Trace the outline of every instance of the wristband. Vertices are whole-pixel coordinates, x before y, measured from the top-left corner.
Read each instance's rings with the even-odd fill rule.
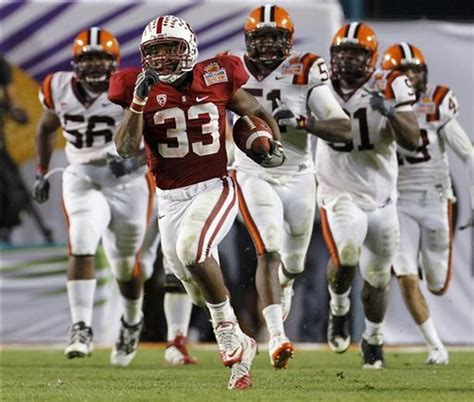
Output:
[[[144,100],[135,95],[130,106],[130,110],[135,113],[139,114],[143,114],[144,109],[146,104],[147,99]]]

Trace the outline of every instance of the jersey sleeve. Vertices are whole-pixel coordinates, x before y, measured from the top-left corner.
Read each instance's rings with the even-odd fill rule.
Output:
[[[129,69],[116,72],[111,77],[109,82],[108,97],[110,101],[123,107],[124,108],[128,108],[133,100],[133,95],[136,77],[138,74],[138,70]]]
[[[416,102],[416,97],[414,88],[413,88],[409,79],[407,76],[397,71],[391,71],[386,78],[385,93],[386,98],[394,100],[396,104],[396,111],[413,111],[412,105]]]
[[[308,73],[308,85],[310,89],[316,86],[328,84],[329,82],[329,71],[326,63],[323,58],[319,57],[315,55],[316,57],[310,67]]]
[[[442,125],[446,123],[459,115],[459,103],[453,91],[446,87],[442,86],[438,86],[435,91],[433,98],[437,108],[439,109],[439,119]]]
[[[39,89],[39,98],[40,102],[44,109],[54,113],[55,109],[53,94],[53,80],[54,74],[50,74],[45,77]]]

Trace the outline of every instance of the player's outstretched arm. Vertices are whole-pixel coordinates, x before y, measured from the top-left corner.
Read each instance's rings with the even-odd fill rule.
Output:
[[[388,116],[388,126],[397,144],[406,149],[412,151],[416,149],[420,136],[420,129],[416,118],[413,112],[409,111],[395,111],[392,116]]]
[[[444,125],[439,129],[439,134],[448,144],[453,151],[457,154],[459,158],[466,162],[473,158],[473,146],[468,136],[461,125],[459,123],[456,118],[453,118]]]
[[[338,103],[334,97],[327,85],[319,85],[310,90],[307,97],[307,103],[308,109],[317,117],[309,116],[307,123],[307,131],[326,141],[333,142],[342,142],[346,143],[352,141],[351,123],[349,118]]]
[[[37,126],[35,138],[37,158],[37,170],[32,192],[32,196],[37,202],[42,203],[47,201],[49,197],[49,191],[50,185],[45,175],[48,169],[54,146],[54,133],[61,125],[60,121],[56,114],[46,109],[43,113]]]
[[[274,140],[280,141],[281,137],[280,131],[277,123],[271,114],[264,109],[255,97],[242,88],[241,88],[235,92],[235,93],[228,103],[227,108],[233,112],[241,116],[246,115],[254,115],[264,120],[271,128]]]
[[[37,158],[37,166],[39,171],[47,172],[54,147],[54,132],[62,125],[56,114],[47,110],[44,110],[37,125],[36,130],[35,139]]]
[[[127,108],[124,112],[124,117],[121,123],[117,128],[114,140],[117,150],[117,151],[122,157],[127,158],[134,156],[138,156],[140,153],[140,145],[143,128],[143,117],[142,113],[137,113]]]

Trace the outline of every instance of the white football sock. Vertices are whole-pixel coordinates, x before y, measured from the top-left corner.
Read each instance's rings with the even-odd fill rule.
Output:
[[[433,319],[430,316],[425,322],[418,326],[419,329],[426,343],[430,349],[435,348],[444,348],[444,346],[438,335]]]
[[[218,324],[227,321],[236,323],[236,317],[233,309],[227,296],[225,301],[217,304],[206,303],[210,313],[212,322],[214,327]]]
[[[284,330],[282,314],[282,308],[281,304],[273,304],[269,305],[262,310],[262,313],[265,319],[270,338],[280,335],[285,335]]]
[[[283,270],[283,266],[284,265],[280,264],[278,270],[278,276],[280,285],[285,287],[293,284],[295,278],[289,278],[284,274]]]
[[[94,301],[94,296],[96,285],[96,279],[89,279],[85,280],[67,280],[67,291],[71,316],[73,324],[82,321],[89,327],[91,326],[92,316]]]
[[[167,325],[167,341],[173,341],[179,332],[182,336],[187,336],[192,310],[192,302],[190,296],[185,293],[172,293],[166,292],[164,298],[164,309]]]
[[[134,325],[138,324],[141,320],[143,316],[142,310],[143,300],[143,292],[138,299],[128,299],[122,296],[122,298],[124,309],[124,321],[129,325]]]
[[[383,322],[379,323],[374,323],[365,318],[365,328],[364,332],[362,336],[369,344],[374,345],[379,345],[383,344]]]
[[[341,316],[346,314],[350,310],[351,302],[349,296],[351,289],[350,287],[346,292],[342,294],[338,294],[333,291],[330,285],[328,285],[328,288],[330,296],[330,305],[331,313],[335,316]]]

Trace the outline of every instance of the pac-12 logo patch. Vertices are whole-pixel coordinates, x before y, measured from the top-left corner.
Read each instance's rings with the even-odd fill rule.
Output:
[[[156,96],[156,100],[159,106],[163,108],[166,103],[167,99],[167,95],[165,94],[159,94]]]
[[[205,66],[203,70],[203,76],[206,86],[214,85],[219,83],[228,82],[227,75],[225,69],[216,62],[212,62]]]

